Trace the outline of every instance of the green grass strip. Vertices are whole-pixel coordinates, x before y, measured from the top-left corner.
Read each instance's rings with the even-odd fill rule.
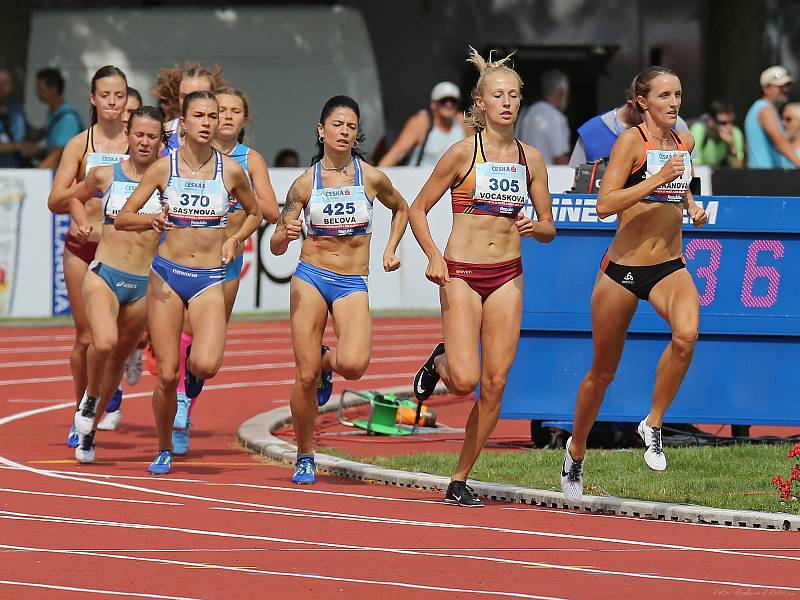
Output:
[[[673,503],[685,503],[723,508],[800,514],[800,502],[782,502],[770,480],[777,474],[787,477],[793,462],[785,457],[792,444],[740,444],[727,446],[665,448],[669,469],[659,473],[651,471],[643,462],[643,449],[609,450],[590,450],[586,462],[586,493]],[[503,483],[548,490],[560,490],[559,477],[563,451],[524,450],[520,451],[487,451],[482,454],[470,476],[479,481]],[[416,453],[408,455],[371,457],[354,459],[389,468],[449,476],[456,465],[457,454]],[[340,451],[330,452],[343,457]]]

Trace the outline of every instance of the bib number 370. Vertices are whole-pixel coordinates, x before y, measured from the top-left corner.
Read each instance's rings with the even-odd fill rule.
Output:
[[[192,194],[182,193],[180,202],[181,206],[189,206],[196,207],[199,205],[200,207],[207,208],[210,204],[210,199],[207,195]]]

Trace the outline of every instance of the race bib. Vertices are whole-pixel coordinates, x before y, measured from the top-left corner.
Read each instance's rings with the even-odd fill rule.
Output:
[[[308,210],[309,216],[308,223],[311,235],[336,236],[358,235],[368,233],[370,229],[371,214],[371,204],[368,200],[363,186],[350,186],[346,187],[314,189],[308,204]]]
[[[218,179],[204,180],[177,178],[173,178],[170,182],[166,199],[169,206],[169,221],[174,225],[180,227],[224,227],[227,221],[228,205],[228,194],[224,187]]]
[[[106,223],[113,222],[126,202],[137,186],[139,182],[114,181],[110,189],[104,210],[106,219]],[[152,214],[161,212],[162,208],[160,198],[160,194],[156,191],[151,196],[144,205],[138,212],[138,214]]]
[[[647,150],[646,156],[647,160],[645,179],[655,176],[659,172],[666,162],[676,155],[682,155],[684,163],[684,173],[678,178],[660,187],[648,196],[648,200],[667,202],[682,203],[687,193],[692,176],[692,171],[690,154],[683,150]]]
[[[92,152],[87,154],[85,174],[86,172],[87,176],[89,172],[92,168],[96,167],[112,165],[126,160],[130,157],[126,154],[120,154],[108,153]]]
[[[515,217],[524,206],[528,199],[527,180],[527,168],[522,164],[485,162],[476,165],[476,183],[472,198],[474,207],[479,210],[499,216]]]

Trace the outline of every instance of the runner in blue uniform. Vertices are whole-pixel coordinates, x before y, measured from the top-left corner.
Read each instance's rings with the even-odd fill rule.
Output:
[[[401,266],[396,250],[407,225],[408,205],[385,174],[365,162],[356,147],[363,138],[360,132],[360,112],[358,104],[348,96],[336,96],[325,102],[318,125],[318,151],[311,165],[290,187],[280,219],[270,242],[272,252],[277,255],[285,253],[290,242],[301,237],[301,211],[307,234],[301,250],[300,260],[290,284],[290,318],[296,366],[296,376],[290,402],[298,450],[296,469],[292,479],[296,483],[314,483],[315,467],[313,453],[313,429],[319,406],[331,398],[333,372],[348,380],[358,380],[368,367],[371,353],[372,332],[367,290],[374,198],[392,211],[391,229],[381,264],[386,272],[393,271]],[[334,350],[321,345],[329,312],[333,318],[338,345]]]
[[[147,471],[153,474],[168,474],[172,464],[172,428],[176,411],[176,392],[179,376],[180,335],[186,313],[195,335],[191,353],[187,358],[187,371],[205,379],[213,377],[221,366],[226,334],[225,305],[222,287],[226,266],[233,260],[237,246],[256,230],[261,220],[260,211],[246,174],[237,163],[213,148],[213,141],[218,125],[218,104],[213,93],[203,91],[190,93],[184,100],[181,124],[184,142],[179,149],[160,159],[146,172],[137,188],[117,216],[115,226],[120,230],[141,231],[152,228],[168,233],[152,263],[148,293],[148,327],[158,366],[157,383],[152,398],[158,436],[159,452]],[[231,196],[239,201],[247,215],[239,231],[226,238],[225,229]],[[137,213],[157,189],[165,205],[164,212],[154,217]]]
[[[146,323],[146,295],[149,269],[159,241],[159,234],[153,230],[139,232],[119,231],[114,227],[114,220],[143,175],[159,156],[160,147],[164,140],[163,115],[159,109],[152,107],[139,107],[132,112],[127,130],[130,158],[112,165],[97,167],[91,171],[71,202],[71,214],[80,232],[90,236],[93,226],[87,219],[85,204],[99,196],[102,200],[104,218],[101,237],[95,257],[84,278],[82,294],[91,331],[92,342],[89,348],[87,396],[73,420],[81,438],[74,454],[81,463],[94,462],[94,442],[98,414],[102,414],[113,397],[121,377],[126,359],[141,337]],[[162,212],[160,197],[155,191],[140,210],[141,214],[154,215]]]

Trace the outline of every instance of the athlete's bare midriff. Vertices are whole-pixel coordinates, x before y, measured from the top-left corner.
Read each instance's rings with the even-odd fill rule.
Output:
[[[220,267],[222,263],[222,245],[225,240],[225,230],[221,228],[198,228],[186,227],[182,228],[174,227],[167,232],[166,241],[161,245],[158,253],[164,258],[181,265],[194,268],[203,269]]]
[[[370,243],[372,234],[364,234],[348,236],[310,236],[303,243],[300,256],[300,260],[321,268],[343,275],[360,275],[365,276],[369,274]]]
[[[456,213],[453,217],[453,226],[444,253],[444,258],[449,260],[477,264],[489,264],[507,261],[520,256],[520,237],[517,231],[515,218],[505,217]]]
[[[608,259],[615,263],[633,266],[644,266],[662,263],[676,258],[682,255],[682,228],[683,204],[642,201],[618,215],[618,224],[615,236],[608,250]]]
[[[142,275],[147,275],[150,269],[150,265],[157,250],[160,234],[154,230],[138,232],[116,230],[113,224],[104,224],[102,230],[102,237],[96,253],[97,260],[117,269],[131,274]]]

